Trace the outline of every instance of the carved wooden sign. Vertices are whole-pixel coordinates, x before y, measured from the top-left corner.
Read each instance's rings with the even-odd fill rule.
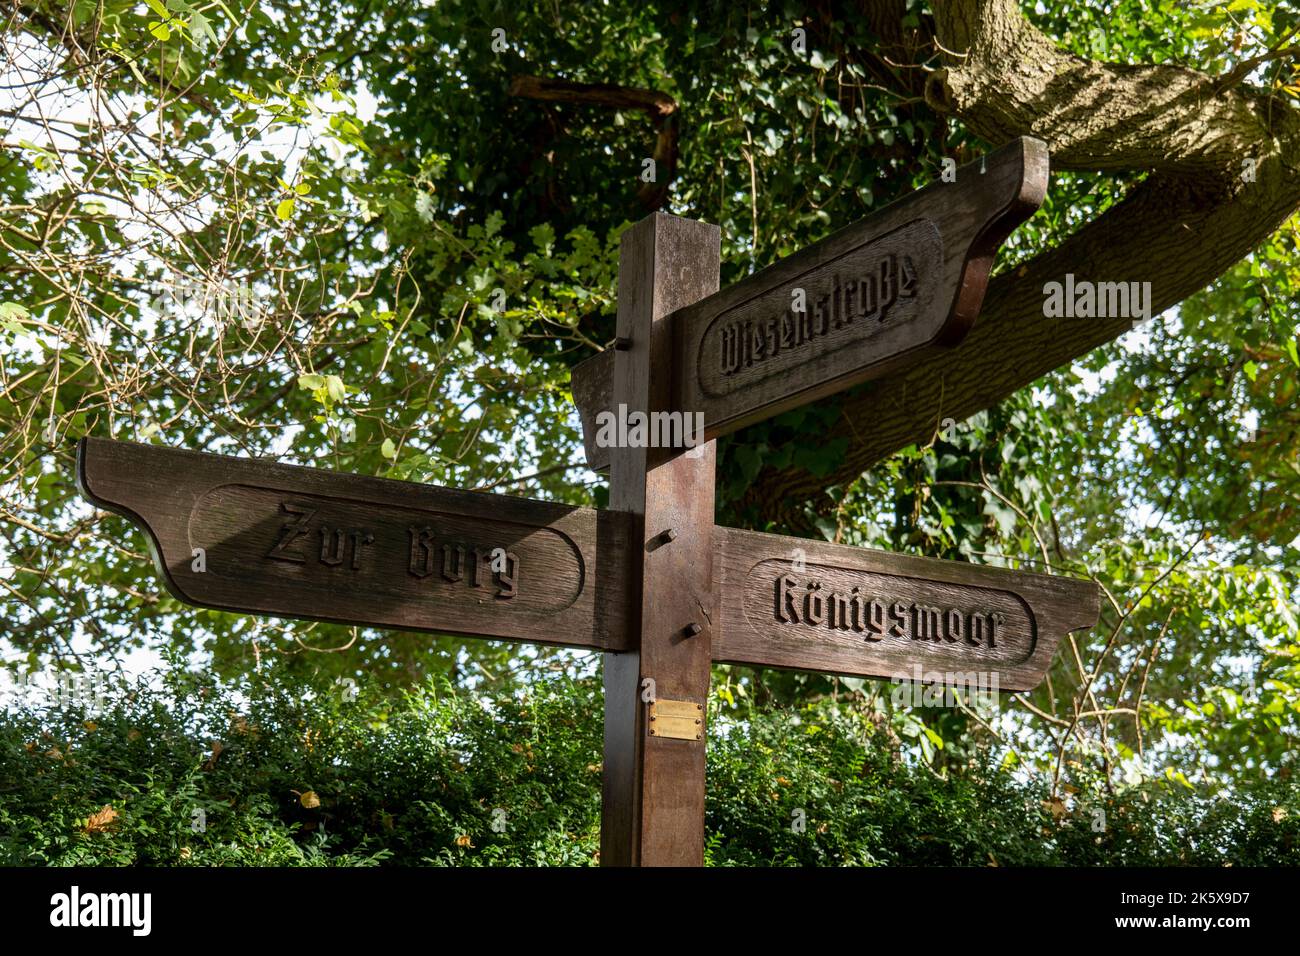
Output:
[[[1057,644],[1066,633],[1095,625],[1099,612],[1099,591],[1091,582],[716,527],[714,575],[720,612],[712,650],[717,661],[915,682],[976,685],[994,690],[1021,691],[1034,687],[1043,679]]]
[[[992,262],[1001,241],[1040,206],[1046,191],[1049,158],[1043,142],[1023,137],[958,171],[954,182],[938,182],[898,200],[873,215],[669,317],[675,344],[671,409],[703,416],[705,441],[887,373],[932,352],[961,342],[979,312]],[[609,450],[597,443],[601,412],[612,412],[613,356],[608,350],[579,365],[573,370],[572,389],[582,422],[588,463],[597,470],[608,466]]]
[[[78,481],[85,498],[133,520],[147,531],[155,561],[171,593],[184,602],[205,607],[409,630],[430,631],[619,651],[627,640],[626,569],[629,523],[624,515],[543,502],[89,437],[78,448]]]
[[[189,604],[236,611],[615,651],[630,650],[631,553],[636,537],[633,515],[90,437],[79,445],[78,481],[87,499],[132,519],[147,531],[156,563],[171,593]],[[717,661],[888,679],[915,680],[917,666],[927,682],[964,683],[951,675],[983,674],[996,690],[1025,690],[1039,683],[1063,634],[1096,622],[1099,592],[1090,582],[875,551],[715,526],[713,658]],[[672,546],[653,536],[645,549]]]
[[[900,350],[888,342],[918,328],[918,320],[933,313],[943,246],[937,226],[929,219],[915,219],[894,231],[849,249],[828,263],[812,267],[724,309],[705,324],[682,323],[687,339],[681,367],[696,370],[685,382],[686,391],[698,403],[738,393],[773,392],[776,399],[791,391],[790,381],[834,380],[840,368],[852,369],[861,364],[854,353],[888,354]]]

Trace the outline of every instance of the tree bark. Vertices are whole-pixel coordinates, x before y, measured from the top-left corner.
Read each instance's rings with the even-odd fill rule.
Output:
[[[1300,121],[1294,109],[1254,88],[1221,89],[1220,79],[1178,66],[1093,63],[1062,51],[1023,17],[1013,0],[941,0],[933,27],[944,65],[926,80],[926,98],[935,109],[955,115],[972,131],[996,144],[1017,135],[1033,135],[1047,141],[1055,168],[1147,173],[1124,200],[1056,246],[992,281],[979,320],[962,346],[839,398],[843,413],[827,438],[848,438],[847,456],[833,475],[818,477],[798,468],[762,473],[741,504],[787,526],[801,526],[804,503],[832,508],[824,488],[849,482],[883,458],[909,444],[930,442],[946,416],[961,421],[1132,328],[1131,319],[1051,318],[1043,316],[1043,285],[1072,273],[1083,280],[1152,282],[1152,314],[1168,309],[1204,287],[1267,239],[1300,205]],[[1242,181],[1243,161],[1255,160],[1255,182]]]

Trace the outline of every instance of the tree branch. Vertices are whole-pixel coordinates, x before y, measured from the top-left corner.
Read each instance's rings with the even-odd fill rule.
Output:
[[[881,459],[910,444],[930,442],[945,417],[962,420],[1131,329],[1133,321],[1123,318],[1046,318],[1043,313],[1043,285],[1071,273],[1095,281],[1150,281],[1153,316],[1205,287],[1271,235],[1300,205],[1300,177],[1296,173],[1300,126],[1296,111],[1274,102],[1271,129],[1262,121],[1261,94],[1249,91],[1213,92],[1214,79],[1180,67],[1094,64],[1062,52],[1022,17],[1013,0],[948,0],[936,6],[937,41],[948,51],[945,70],[931,77],[932,99],[955,112],[972,131],[996,141],[1024,134],[1046,139],[1056,167],[1152,171],[1124,200],[1057,246],[991,282],[980,318],[958,348],[837,398],[843,414],[826,439],[845,437],[850,444],[844,462],[832,475],[819,477],[801,469],[762,473],[740,504],[788,526],[802,526],[804,502],[833,507],[825,488],[850,482]],[[1244,158],[1256,159],[1255,182],[1244,183],[1240,175]]]
[[[1033,135],[1049,143],[1055,168],[1093,170],[1148,170],[1193,175],[1220,174],[1230,167],[1240,168],[1246,148],[1268,147],[1270,137],[1262,95],[1217,91],[1218,78],[1173,64],[1116,64],[1088,61],[1060,49],[1021,14],[1014,0],[950,0],[936,5],[936,29],[941,46],[965,55],[944,54],[945,67],[928,77],[926,99],[935,110],[956,114],[973,132],[996,143],[1021,135]]]
[[[675,177],[678,157],[678,122],[676,101],[668,95],[652,90],[607,84],[591,84],[525,75],[513,77],[508,91],[510,95],[543,101],[591,105],[614,109],[642,110],[653,120],[657,136],[652,158],[655,164],[655,181],[642,183],[638,190],[638,197],[648,210],[653,211],[661,207],[667,198],[669,188]]]

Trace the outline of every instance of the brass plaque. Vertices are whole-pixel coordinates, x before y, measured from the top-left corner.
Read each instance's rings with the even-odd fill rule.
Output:
[[[648,735],[675,739],[702,740],[704,732],[704,705],[688,701],[659,699],[649,704]]]

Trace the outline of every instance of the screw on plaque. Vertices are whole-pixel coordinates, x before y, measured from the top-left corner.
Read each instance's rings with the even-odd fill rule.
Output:
[[[620,336],[614,340],[614,349],[620,351],[628,351],[632,346],[632,340],[630,337]]]
[[[669,528],[661,532],[657,537],[660,543],[665,544],[672,542],[678,536],[674,529]]]
[[[702,632],[702,627],[697,623],[692,622],[683,629],[685,636],[690,637],[696,636]]]

